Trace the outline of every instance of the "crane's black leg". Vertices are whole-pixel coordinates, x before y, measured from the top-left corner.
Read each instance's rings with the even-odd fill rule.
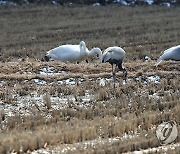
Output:
[[[127,82],[127,71],[124,67],[123,70],[123,78],[125,82],[126,84]]]
[[[113,75],[114,85],[114,89],[115,89],[116,77],[115,71],[114,73],[113,71]]]
[[[113,63],[112,66],[112,73],[114,85],[114,89],[115,89],[115,85],[116,79],[115,74],[115,70],[113,70]]]

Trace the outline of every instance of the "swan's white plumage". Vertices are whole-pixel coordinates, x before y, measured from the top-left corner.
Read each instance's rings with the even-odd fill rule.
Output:
[[[161,62],[163,60],[171,60],[180,61],[180,45],[176,46],[175,46],[168,49],[164,51],[164,52],[159,58],[157,61],[156,66],[158,66]]]
[[[69,44],[65,45],[62,45],[51,50],[47,52],[46,58],[48,57],[49,59],[58,60],[65,62],[77,62],[88,59],[88,57],[90,57],[94,55],[94,54],[98,54],[101,63],[102,59],[102,53],[100,49],[98,48],[94,48],[90,51],[88,50],[84,41],[81,41],[79,45],[73,45]]]
[[[48,52],[46,56],[48,56],[51,58],[49,59],[58,60],[65,62],[70,61],[68,62],[73,62],[81,60],[84,60],[81,55],[80,50],[80,46],[78,45],[64,45],[57,47],[49,51]],[[84,57],[85,59],[85,56]]]

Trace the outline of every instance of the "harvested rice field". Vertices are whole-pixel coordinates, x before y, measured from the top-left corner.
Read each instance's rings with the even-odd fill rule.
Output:
[[[124,7],[116,5],[109,6],[95,7],[90,6],[86,7],[78,7],[46,6],[36,7],[36,6],[8,8],[2,7],[0,10],[0,42],[0,153],[31,153],[35,154],[62,153],[129,153],[133,154],[150,153],[170,153],[178,154],[180,150],[180,140],[179,133],[175,140],[169,144],[162,145],[156,135],[156,129],[161,122],[175,121],[178,132],[180,132],[180,84],[180,63],[173,61],[164,61],[158,67],[154,66],[158,58],[164,50],[171,47],[179,44],[180,34],[180,17],[178,14],[180,8],[176,7],[167,8],[154,6],[150,7]],[[121,46],[126,52],[126,56],[124,60],[124,65],[128,71],[127,81],[124,81],[122,72],[117,72],[117,77],[116,88],[114,89],[110,63],[99,63],[98,58],[94,56],[87,64],[84,60],[79,64],[56,61],[45,62],[43,58],[47,51],[62,44],[78,44],[81,40],[85,41],[89,50],[93,47],[98,47],[103,50],[110,46]],[[149,60],[145,60],[145,56],[149,56]]]

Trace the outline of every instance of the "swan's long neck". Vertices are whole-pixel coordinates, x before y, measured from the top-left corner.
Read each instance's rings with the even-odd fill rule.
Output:
[[[102,51],[98,48],[93,48],[91,51],[87,50],[87,49],[86,45],[84,41],[81,41],[80,44],[80,52],[81,56],[86,56],[91,57],[95,54],[97,54],[99,58],[100,62],[101,64],[102,62]]]
[[[88,52],[88,56],[91,57],[95,54],[97,54],[99,58],[101,64],[102,62],[102,51],[98,48],[93,48],[92,50]]]
[[[80,44],[80,53],[82,56],[87,55],[88,55],[88,53],[86,45],[84,41],[81,41]]]

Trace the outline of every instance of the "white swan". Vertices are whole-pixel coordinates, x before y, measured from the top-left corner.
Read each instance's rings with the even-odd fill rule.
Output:
[[[79,45],[73,45],[69,44],[60,46],[53,49],[47,52],[46,57],[45,55],[45,60],[48,61],[52,59],[53,60],[59,60],[65,62],[78,62],[83,60],[87,60],[88,58],[94,56],[92,55],[97,54],[99,58],[100,62],[102,62],[102,53],[100,49],[98,48],[94,48],[90,51],[88,50],[84,41],[81,41]]]
[[[109,62],[112,66],[112,72],[114,83],[114,89],[115,87],[115,80],[116,82],[115,74],[115,70],[113,70],[113,66],[114,64],[118,67],[121,72],[122,70],[126,80],[127,75],[127,71],[125,67],[123,67],[122,63],[125,56],[125,52],[121,47],[115,46],[113,47],[109,47],[105,50],[103,54],[102,63]]]
[[[175,46],[168,49],[164,51],[164,52],[159,58],[157,61],[156,66],[158,66],[161,62],[163,60],[171,60],[180,61],[180,45],[176,46]]]

